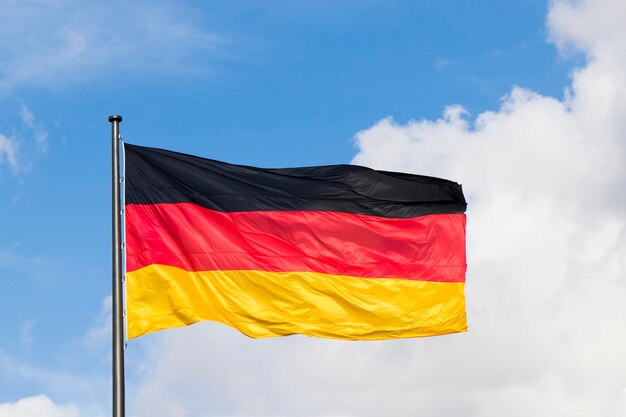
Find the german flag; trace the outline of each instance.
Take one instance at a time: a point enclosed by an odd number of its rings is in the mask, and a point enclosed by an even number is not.
[[[460,184],[437,178],[376,170],[352,165],[339,165],[281,169],[265,169],[231,164],[170,151],[125,144],[125,204],[127,329],[129,339],[159,330],[207,320],[222,322],[253,338],[298,334],[337,339],[370,340],[438,335],[466,331],[464,287],[466,266],[465,249],[465,203]]]

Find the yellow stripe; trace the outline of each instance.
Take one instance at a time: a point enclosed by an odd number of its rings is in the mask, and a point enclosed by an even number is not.
[[[428,336],[466,331],[464,283],[443,283],[384,278],[359,278],[308,272],[272,272],[243,270],[190,272],[171,266],[151,265],[127,274],[128,337],[133,338],[158,330],[182,326],[205,320],[217,321],[233,327],[252,338],[297,334],[338,339],[368,340]]]

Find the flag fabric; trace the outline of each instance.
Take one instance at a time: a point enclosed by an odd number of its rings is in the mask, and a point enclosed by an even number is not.
[[[125,207],[127,335],[132,338],[155,331],[210,320],[226,324],[253,338],[296,334],[339,339],[368,340],[438,335],[466,331],[464,286],[466,266],[465,247],[466,203],[459,183],[431,177],[382,171],[351,165],[338,165],[281,169],[265,169],[231,164],[170,151],[125,144]]]

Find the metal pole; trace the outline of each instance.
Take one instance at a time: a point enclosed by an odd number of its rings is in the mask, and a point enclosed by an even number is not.
[[[112,245],[112,318],[112,377],[113,417],[124,417],[125,413],[124,382],[124,346],[123,309],[122,262],[121,215],[120,190],[119,144],[120,140],[119,127],[122,117],[118,115],[111,115],[108,119],[112,126]]]

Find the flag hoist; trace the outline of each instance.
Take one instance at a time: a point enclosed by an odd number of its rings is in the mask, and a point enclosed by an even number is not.
[[[231,164],[161,149],[124,144],[124,230],[125,234],[127,337],[132,338],[156,331],[208,320],[224,323],[251,337],[270,337],[294,334],[349,340],[372,340],[439,335],[466,331],[464,286],[466,266],[465,247],[466,204],[460,184],[445,179],[377,170],[351,165],[340,165],[279,169],[267,169]],[[112,116],[114,143],[114,315],[114,390],[114,412],[123,413],[123,357],[120,194],[118,150],[120,116]]]

